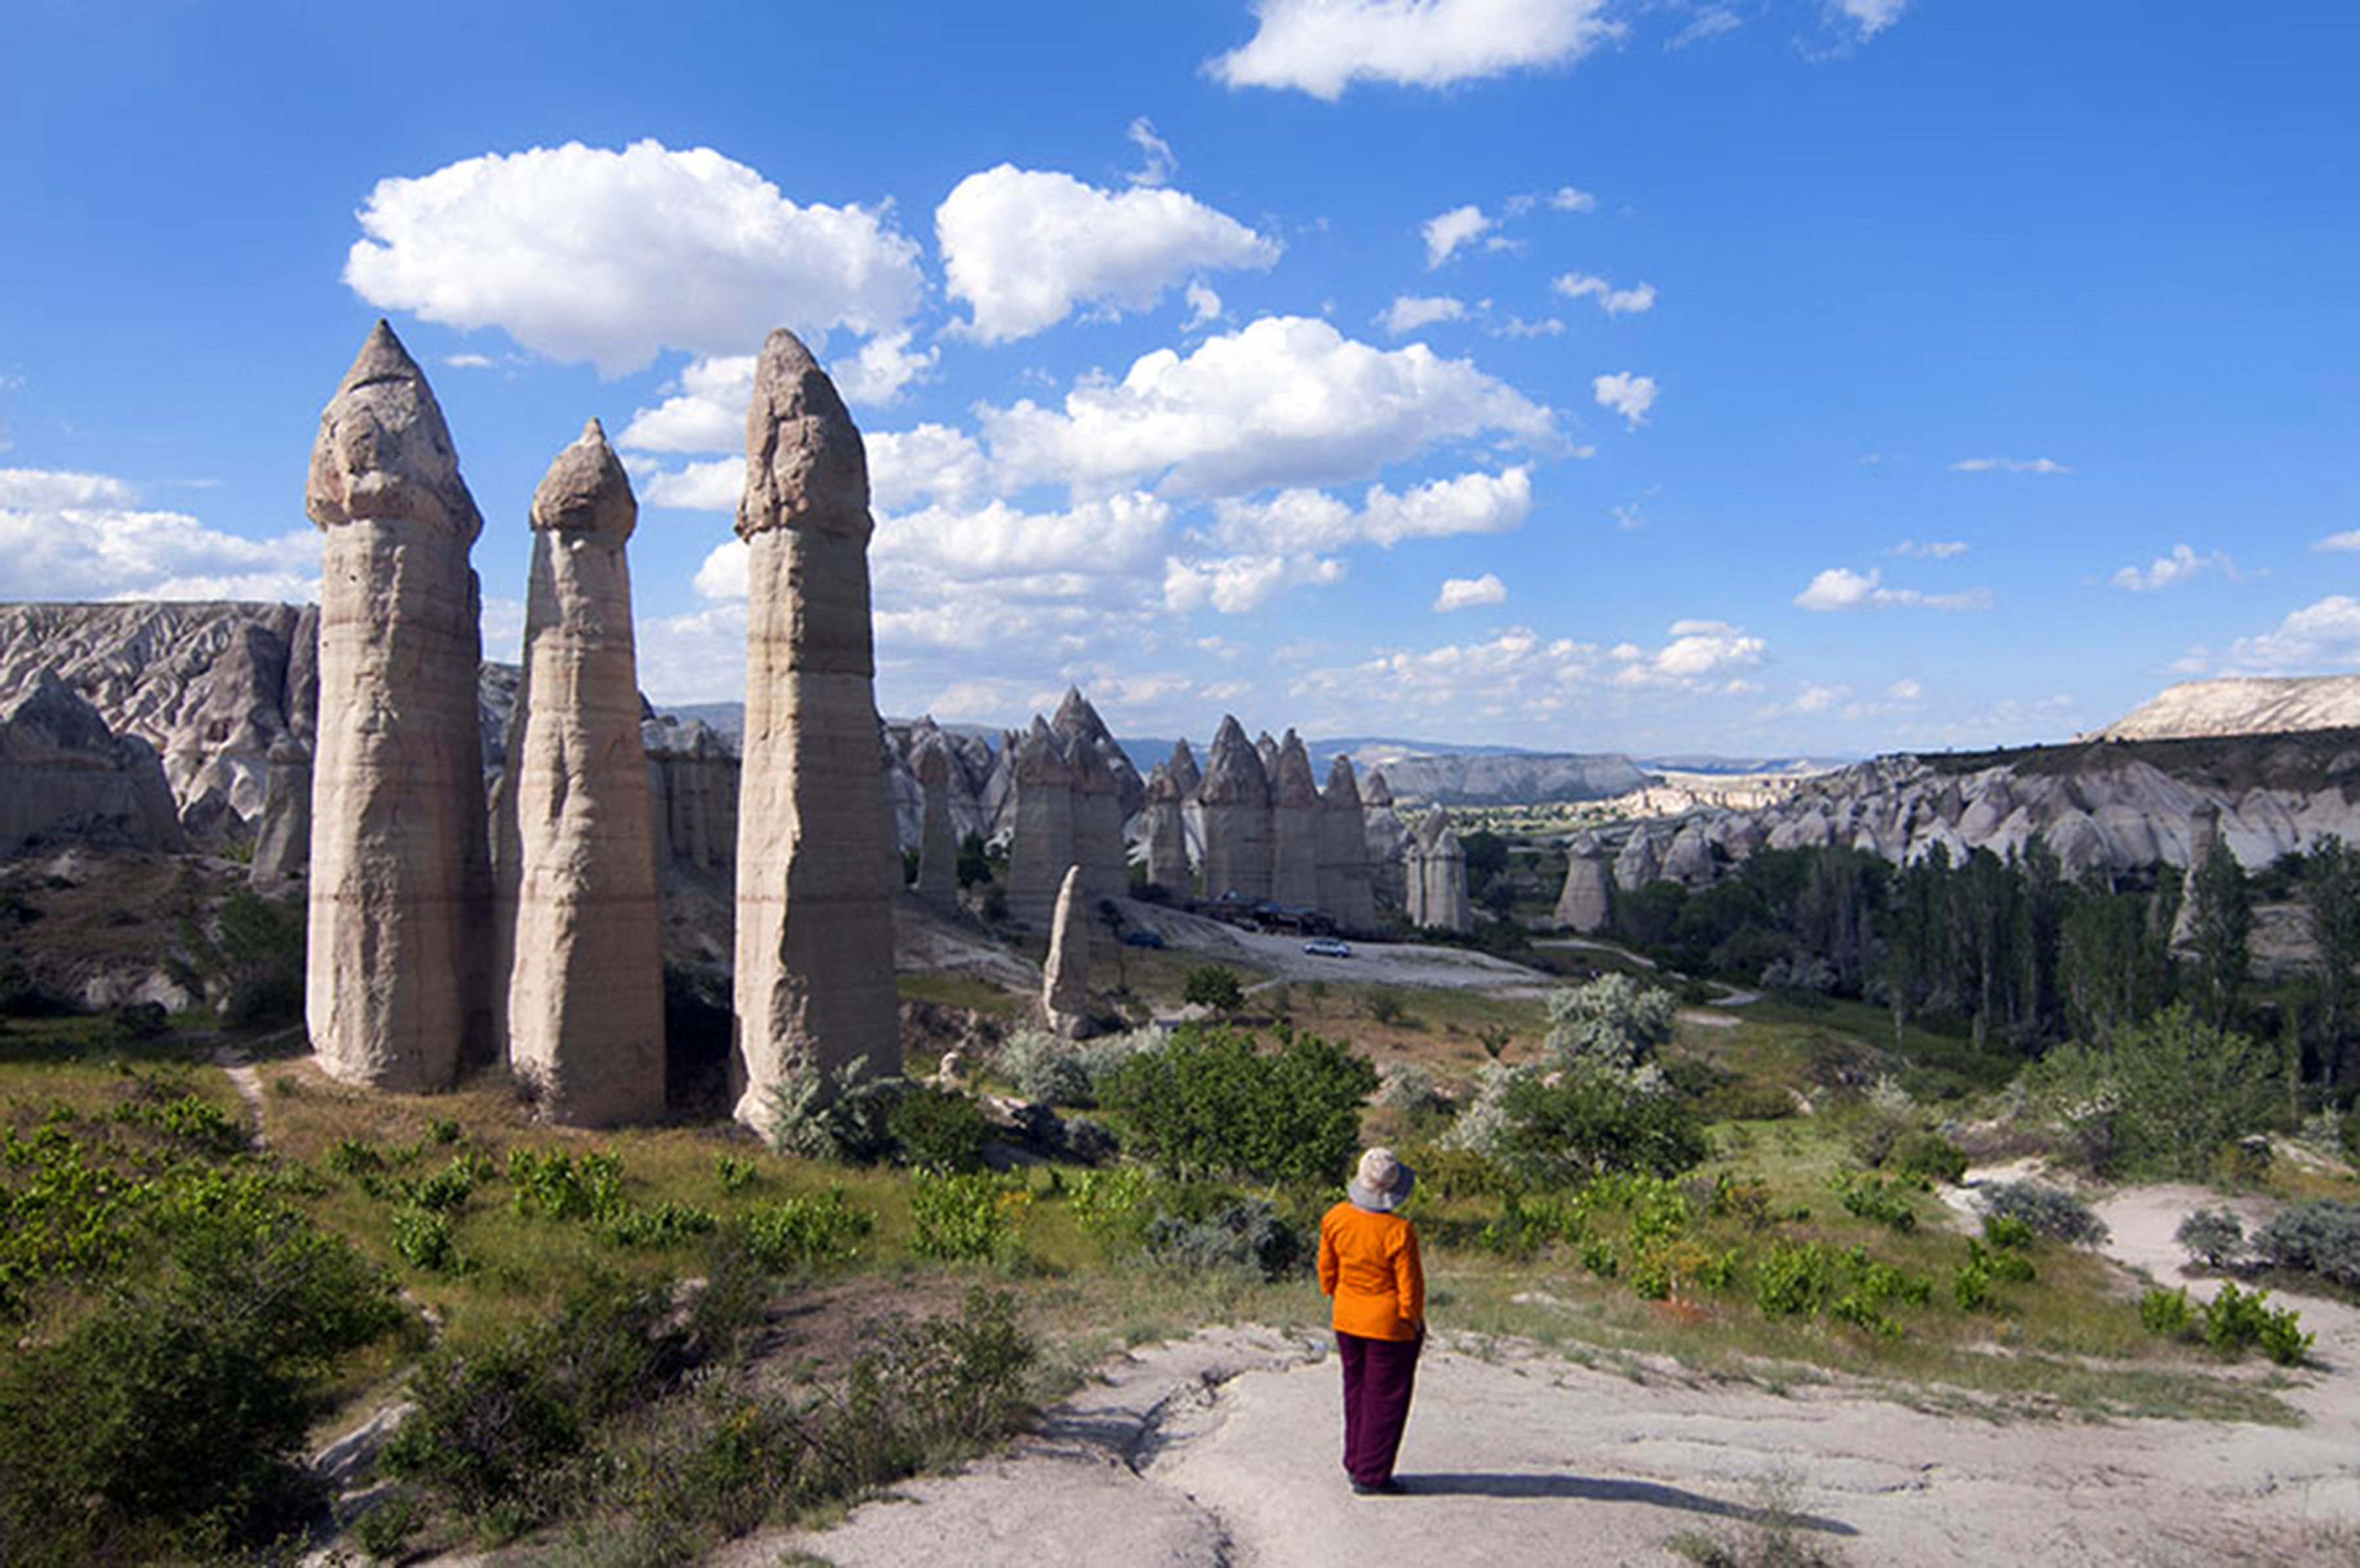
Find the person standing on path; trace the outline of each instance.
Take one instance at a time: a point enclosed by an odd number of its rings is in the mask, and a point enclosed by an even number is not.
[[[1345,1201],[1333,1206],[1321,1221],[1317,1269],[1322,1291],[1334,1300],[1332,1317],[1342,1370],[1344,1414],[1343,1464],[1356,1495],[1392,1495],[1406,1490],[1393,1473],[1411,1399],[1425,1330],[1424,1281],[1416,1230],[1397,1210],[1412,1191],[1415,1174],[1385,1148],[1372,1148],[1363,1154]]]

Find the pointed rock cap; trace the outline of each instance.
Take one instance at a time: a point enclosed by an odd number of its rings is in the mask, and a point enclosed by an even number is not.
[[[1446,807],[1437,805],[1430,810],[1417,828],[1417,838],[1422,847],[1430,855],[1443,848],[1446,840],[1450,850],[1457,850],[1458,843],[1453,819]]]
[[[1274,775],[1277,766],[1279,744],[1266,730],[1259,735],[1253,744],[1254,749],[1262,766],[1266,776]]]
[[[1113,737],[1098,713],[1076,687],[1070,687],[1050,722],[1050,727],[1070,746],[1077,738],[1113,744]]]
[[[1019,784],[1072,784],[1074,775],[1054,735],[1037,716],[1032,725],[1017,744],[1014,756],[1015,777]]]
[[[1319,801],[1318,787],[1311,768],[1306,749],[1295,730],[1290,728],[1277,749],[1277,757],[1273,784],[1274,803],[1290,807],[1316,807]]]
[[[1153,767],[1146,782],[1145,790],[1146,800],[1153,804],[1177,804],[1184,796],[1166,764],[1159,763]]]
[[[812,528],[866,539],[872,528],[864,443],[835,387],[800,339],[783,328],[770,332],[759,354],[747,418],[746,481],[735,529],[742,539],[777,528]]]
[[[323,529],[363,519],[406,519],[440,527],[470,545],[481,531],[482,518],[462,478],[447,425],[423,374],[382,319],[375,326],[321,417],[306,486],[307,513]]]
[[[1331,809],[1359,812],[1363,805],[1354,769],[1349,756],[1339,753],[1332,760],[1322,802]]]
[[[1186,740],[1183,737],[1175,741],[1167,768],[1179,793],[1184,798],[1196,792],[1201,783],[1202,774]]]
[[[1199,786],[1198,797],[1206,804],[1267,804],[1269,798],[1268,778],[1255,746],[1246,739],[1241,727],[1233,716],[1225,716],[1210,748],[1208,764]]]
[[[1372,768],[1360,796],[1365,807],[1391,809],[1394,804],[1394,799],[1389,783],[1382,768]]]
[[[949,749],[937,730],[923,735],[913,751],[914,771],[922,786],[930,790],[948,786],[951,765]]]
[[[1596,837],[1586,829],[1578,831],[1567,843],[1566,847],[1568,856],[1574,858],[1598,860],[1603,858],[1603,847]]]
[[[627,474],[608,442],[597,419],[588,420],[580,437],[558,454],[536,488],[530,510],[530,526],[537,530],[600,535],[617,545],[630,536],[636,523],[637,505]]]

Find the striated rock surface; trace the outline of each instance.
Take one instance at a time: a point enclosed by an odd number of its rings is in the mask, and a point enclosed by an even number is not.
[[[1617,889],[1628,892],[1656,880],[1660,874],[1660,861],[1653,833],[1643,825],[1632,833],[1613,862],[1613,881]],[[1826,826],[1822,819],[1819,823],[1819,836],[1815,842],[1824,844],[1828,842]],[[1787,847],[1778,844],[1775,833],[1771,838],[1772,847]]]
[[[958,900],[957,865],[959,842],[950,811],[949,787],[952,765],[947,746],[935,735],[920,746],[915,771],[923,791],[923,825],[916,890],[920,897],[943,909],[956,908]]]
[[[1365,768],[1382,767],[1396,791],[1412,799],[1458,805],[1604,800],[1650,786],[1659,780],[1624,757],[1617,754],[1459,753],[1411,754],[1396,745],[1368,745],[1353,753],[1356,763]]]
[[[874,681],[868,545],[872,531],[864,444],[835,388],[801,341],[783,330],[771,332],[760,354],[747,422],[747,483],[735,526],[748,548],[748,682],[736,891],[737,1117],[767,1130],[772,1092],[792,1072],[836,1070],[864,1061],[872,1073],[899,1071],[898,1005],[893,976],[892,821],[882,773]]]
[[[2225,678],[2173,684],[2138,708],[2098,732],[2100,738],[2114,740],[2154,740],[2273,734],[2360,727],[2360,675],[2278,678]]]
[[[1397,813],[1390,783],[1382,768],[1371,770],[1362,795],[1364,837],[1370,867],[1372,897],[1382,907],[1406,909],[1408,903],[1406,861],[1414,844],[1413,836]]]
[[[1076,864],[1073,773],[1054,734],[1038,718],[1014,747],[1013,833],[1010,843],[1007,892],[1011,917],[1027,924],[1046,925],[1054,913],[1055,899],[1066,869]]]
[[[1121,818],[1128,819],[1143,808],[1145,795],[1144,781],[1097,711],[1076,687],[1070,687],[1048,724],[1060,741],[1069,759],[1076,757],[1084,744],[1097,749],[1113,780]]]
[[[1185,736],[1175,741],[1170,759],[1165,766],[1180,796],[1185,800],[1196,795],[1202,780],[1202,772]]]
[[[1321,809],[1319,790],[1303,742],[1291,727],[1279,745],[1276,768],[1272,781],[1272,845],[1271,896],[1280,904],[1298,909],[1320,906]]]
[[[1557,924],[1587,936],[1603,931],[1611,921],[1613,883],[1601,846],[1592,835],[1581,832],[1568,844],[1568,866],[1555,911]]]
[[[659,864],[704,870],[724,869],[735,864],[742,766],[738,750],[727,738],[701,720],[643,719],[639,729],[649,774],[651,824]]]
[[[1408,895],[1407,913],[1412,923],[1421,928],[1464,931],[1472,929],[1464,851],[1447,807],[1435,806],[1419,824],[1405,868]]]
[[[149,849],[180,849],[185,842],[160,760],[153,747],[139,738],[114,734],[95,709],[54,674],[43,672],[12,698],[0,702],[0,855],[11,855],[31,840],[72,840]]]
[[[1120,783],[1098,742],[1078,735],[1066,746],[1071,768],[1072,854],[1082,870],[1084,898],[1094,905],[1097,899],[1126,896],[1130,890]]]
[[[1091,906],[1082,881],[1081,866],[1071,866],[1061,881],[1054,907],[1050,946],[1043,972],[1043,1009],[1051,1027],[1062,1034],[1076,1035],[1086,1029],[1088,1010],[1088,911]]]
[[[1188,855],[1182,794],[1168,764],[1157,764],[1147,780],[1144,811],[1148,881],[1177,897],[1188,897],[1194,886]]]
[[[1363,803],[1349,757],[1340,755],[1332,759],[1327,787],[1320,800],[1317,821],[1319,906],[1348,931],[1373,929],[1375,918]]]
[[[258,887],[276,886],[307,875],[310,855],[312,774],[311,750],[290,732],[274,742],[268,756],[268,776],[249,876],[250,884]]]
[[[1204,837],[1203,893],[1207,899],[1233,898],[1254,903],[1271,897],[1272,802],[1269,783],[1259,755],[1234,717],[1225,716],[1212,744],[1207,765],[1197,792]]]
[[[661,935],[649,765],[642,747],[627,543],[636,525],[636,502],[622,467],[595,419],[553,462],[533,495],[522,683],[508,738],[500,866],[507,1037],[510,1066],[553,1121],[605,1127],[661,1117],[666,1102]]]
[[[307,1022],[324,1070],[344,1081],[412,1092],[449,1087],[464,1061],[487,1055],[493,1023],[488,969],[489,873],[477,705],[478,597],[468,555],[482,521],[463,481],[445,422],[421,372],[380,321],[322,414],[307,481],[307,510],[324,536],[309,907]]]

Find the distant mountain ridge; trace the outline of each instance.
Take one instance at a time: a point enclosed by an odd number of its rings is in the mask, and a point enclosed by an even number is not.
[[[2096,732],[2096,738],[2110,740],[2174,739],[2289,733],[2360,727],[2360,675],[2273,678],[2237,677],[2183,682],[2170,686],[2128,714]]]

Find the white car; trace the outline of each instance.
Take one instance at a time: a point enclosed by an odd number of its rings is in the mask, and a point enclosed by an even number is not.
[[[1302,951],[1307,954],[1340,958],[1349,958],[1354,954],[1349,942],[1328,937],[1306,942],[1303,944]]]

